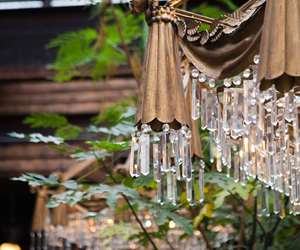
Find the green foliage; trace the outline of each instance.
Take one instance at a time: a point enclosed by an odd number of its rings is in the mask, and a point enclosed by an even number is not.
[[[57,176],[51,175],[49,177],[45,177],[41,175],[33,173],[28,173],[26,174],[21,175],[23,176],[11,178],[13,179],[11,180],[18,181],[27,182],[29,185],[34,187],[41,186],[56,187],[60,184],[59,183]]]
[[[92,141],[88,141],[87,143],[90,145],[92,145],[93,149],[98,150],[105,150],[108,152],[116,152],[121,151],[128,150],[130,146],[130,142],[128,141],[117,142],[107,141],[99,141],[96,140]]]
[[[195,8],[194,7],[193,11],[212,18],[218,19],[223,17],[226,13],[226,12],[215,3],[214,6],[210,1],[206,0],[208,1],[202,1],[202,3]],[[238,6],[231,0],[217,0],[216,2],[223,5],[227,8],[228,12],[232,12],[237,9]],[[208,25],[203,24],[200,26],[200,30],[206,30],[210,28],[210,26]]]
[[[26,117],[23,122],[28,125],[29,125],[33,128],[44,128],[55,129],[54,134],[54,135],[63,139],[68,140],[76,139],[79,135],[82,129],[79,127],[75,125],[70,124],[67,119],[67,118],[61,115],[53,113],[36,113]]]
[[[79,135],[82,130],[81,128],[75,125],[68,124],[68,125],[59,128],[55,131],[55,135],[59,137],[64,138],[66,140],[68,140],[77,139]]]
[[[232,194],[238,195],[240,197],[245,200],[247,200],[250,193],[251,195],[255,189],[255,184],[249,183],[244,185],[239,182],[237,182],[231,177],[226,176],[225,174],[218,173],[214,173],[210,172],[212,173],[206,173],[205,176],[205,182],[208,183],[214,184],[221,188],[222,191],[215,197],[217,197],[218,207],[223,204],[224,198]]]
[[[79,77],[88,74],[95,79],[106,77],[108,73],[113,72],[116,67],[127,63],[127,54],[132,44],[136,41],[142,39],[143,31],[142,32],[143,17],[130,15],[121,8],[108,6],[110,5],[101,5],[100,30],[96,30],[91,28],[84,29],[76,32],[71,32],[60,35],[49,43],[48,47],[57,49],[57,53],[55,61],[50,67],[56,71],[55,80],[63,82],[71,79],[74,77]]]
[[[97,125],[103,123],[110,127],[115,125],[119,125],[123,122],[128,122],[133,121],[136,111],[137,110],[131,107],[130,106],[131,102],[126,100],[125,101],[121,101],[109,107],[104,111],[102,112],[97,116],[92,119],[93,124]]]
[[[28,125],[33,128],[50,128],[54,129],[62,127],[67,125],[68,123],[67,119],[64,116],[52,113],[36,113],[29,116],[28,116],[24,119],[24,123]]]
[[[53,40],[49,43],[48,47],[57,49],[57,53],[55,62],[51,65],[51,69],[56,70],[57,74],[55,78],[56,81],[65,81],[70,80],[73,76],[77,76],[80,74],[78,68],[87,64],[91,63],[95,58],[95,50],[94,45],[97,39],[98,34],[96,30],[89,28],[74,32],[64,33]]]

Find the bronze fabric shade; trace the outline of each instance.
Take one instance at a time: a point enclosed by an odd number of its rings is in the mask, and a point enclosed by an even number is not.
[[[296,84],[300,85],[300,65],[299,61],[300,51],[300,0],[268,0],[267,2],[264,21],[262,37],[260,47],[261,63],[259,69],[259,77],[261,81],[261,89],[267,89],[274,83],[277,89],[281,92],[285,92],[292,88]]]
[[[187,111],[182,82],[180,67],[179,47],[178,40],[176,35],[175,28],[171,22],[160,21],[154,22],[150,25],[147,48],[146,51],[142,79],[140,88],[139,103],[137,114],[137,124],[146,123],[152,125],[152,128],[159,130],[163,123],[171,124],[171,127],[178,128],[182,125],[189,125],[189,115]]]
[[[192,64],[201,72],[202,72],[208,76],[217,79],[222,79],[233,76],[240,73],[252,63],[254,55],[258,54],[262,29],[264,10],[263,6],[261,6],[254,15],[234,31],[228,34],[223,34],[216,42],[209,42],[204,45],[190,42],[184,39],[181,40],[180,45],[185,55]]]

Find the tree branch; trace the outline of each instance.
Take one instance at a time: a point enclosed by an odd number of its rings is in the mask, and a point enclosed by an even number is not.
[[[140,79],[141,69],[140,65],[138,66],[136,62],[137,58],[134,58],[132,54],[131,54],[128,46],[125,40],[125,38],[122,29],[121,22],[119,18],[114,9],[114,6],[111,6],[112,10],[112,13],[114,17],[117,30],[120,37],[121,42],[121,46],[125,53],[127,58],[127,61],[137,82],[139,87],[140,85]]]
[[[240,223],[240,230],[238,246],[240,250],[244,249],[245,243],[245,237],[246,239],[245,234],[245,210],[243,206],[239,206],[239,208],[237,208],[241,211],[239,211]]]
[[[206,245],[206,248],[209,250],[213,250],[213,247],[212,247],[208,238],[203,227],[200,225],[199,224],[198,228],[200,232],[201,233]]]
[[[250,250],[254,249],[256,237],[257,219],[258,221],[257,216],[257,195],[254,199],[254,212],[252,218],[253,218],[252,223],[252,232],[251,237],[249,241],[249,250]]]
[[[275,223],[273,227],[270,231],[266,233],[265,237],[264,246],[264,250],[266,250],[270,247],[268,246],[272,246],[273,242],[273,239],[277,229],[281,222],[282,221],[280,217],[278,216]]]
[[[238,201],[240,205],[242,205],[245,210],[247,213],[252,215],[252,214],[251,210],[248,209],[242,201],[241,203],[241,199],[239,199],[236,195],[229,191],[228,191],[231,195],[232,197]],[[256,216],[256,222],[258,226],[259,226],[262,231],[264,235],[266,235],[266,231],[261,223],[257,218]]]

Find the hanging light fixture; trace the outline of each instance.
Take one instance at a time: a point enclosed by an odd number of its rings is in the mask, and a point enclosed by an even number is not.
[[[278,214],[284,195],[289,197],[291,213],[300,213],[300,167],[299,108],[300,102],[297,96],[300,73],[297,57],[300,53],[300,34],[297,27],[300,21],[295,12],[299,9],[299,1],[269,0],[250,0],[234,13],[221,20],[214,20],[176,8],[178,1],[170,1],[160,7],[157,2],[151,6],[142,5],[150,21],[149,41],[146,55],[144,75],[138,115],[138,126],[132,140],[130,172],[132,176],[147,175],[152,172],[158,184],[158,201],[163,204],[166,200],[176,204],[176,183],[180,180],[186,180],[186,191],[188,200],[193,204],[193,175],[191,140],[198,135],[191,132],[191,122],[185,115],[186,110],[190,110],[190,117],[194,120],[200,119],[202,129],[207,129],[210,134],[210,162],[216,161],[216,169],[221,173],[226,167],[228,175],[233,175],[235,180],[244,183],[250,178],[257,178],[262,184],[260,194],[263,206],[263,213],[269,216],[268,197],[270,189],[274,195],[274,212]],[[183,100],[182,90],[178,91],[183,82],[178,74],[179,46],[190,65],[190,101]],[[204,161],[196,168],[199,173],[199,188],[203,188]],[[202,23],[211,25],[209,32],[198,29]],[[170,62],[166,58],[173,58]]]

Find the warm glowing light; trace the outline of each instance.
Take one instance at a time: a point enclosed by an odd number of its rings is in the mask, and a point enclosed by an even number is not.
[[[110,218],[108,219],[106,220],[108,221],[106,221],[108,225],[112,226],[114,224],[114,220]]]
[[[0,250],[21,250],[20,246],[16,244],[10,243],[2,243],[4,244],[0,245]]]
[[[170,221],[169,223],[169,227],[170,229],[174,229],[176,227],[176,223],[174,221]]]
[[[152,217],[148,214],[145,214],[144,218],[145,216],[145,219],[150,219]]]
[[[152,224],[151,220],[146,220],[145,223],[145,227],[149,228],[150,226],[151,228]]]
[[[197,231],[194,231],[194,235],[198,237],[201,236],[201,232],[199,230],[195,230]]]

